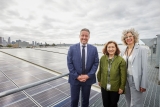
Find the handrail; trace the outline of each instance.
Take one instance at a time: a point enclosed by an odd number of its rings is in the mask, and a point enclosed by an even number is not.
[[[68,75],[70,74],[68,73],[64,74],[63,74],[59,76],[54,77],[47,79],[36,82],[31,84],[27,85],[14,89],[0,93],[0,98],[14,93],[27,89],[41,84],[54,80]]]
[[[159,74],[158,81],[158,85],[160,85],[160,57],[159,59]]]

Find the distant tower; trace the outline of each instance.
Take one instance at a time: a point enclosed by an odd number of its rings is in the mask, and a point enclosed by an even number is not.
[[[8,44],[11,44],[11,40],[9,36],[8,40]]]
[[[35,40],[35,45],[36,47],[37,43]]]
[[[0,45],[4,44],[3,43],[2,37],[0,37]]]
[[[34,41],[32,41],[32,45],[34,46]]]

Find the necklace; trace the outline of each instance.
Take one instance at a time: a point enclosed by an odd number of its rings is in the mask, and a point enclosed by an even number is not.
[[[126,55],[126,64],[127,64],[127,69],[128,69],[128,60],[134,48],[135,45],[133,47],[131,51],[130,54],[128,53],[129,48],[127,47],[125,53],[127,53],[127,55]],[[129,55],[128,54],[129,54]]]

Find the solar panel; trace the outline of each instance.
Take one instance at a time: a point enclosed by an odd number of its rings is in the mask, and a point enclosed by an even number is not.
[[[9,65],[5,67],[1,67],[1,69],[0,67],[1,71],[5,71],[3,72],[7,71],[5,72],[16,69],[18,68],[14,66],[8,66],[11,64],[7,64]],[[2,61],[2,63],[3,63],[3,62]]]
[[[23,73],[21,71],[23,70],[16,68],[15,69],[9,70],[4,70],[2,69],[3,72],[8,75],[16,74]]]
[[[57,86],[61,85],[62,84],[67,82],[67,80],[62,78],[58,78],[60,79],[57,79],[53,81],[48,82],[48,84],[49,84],[54,87]]]
[[[40,104],[44,107],[53,105],[58,102],[62,100],[68,96],[64,95],[66,94],[60,93],[56,95],[51,97],[47,97],[49,98],[44,101],[44,99]]]
[[[6,91],[12,89],[16,88],[16,87],[11,81],[8,81],[4,82],[0,82],[0,92]]]
[[[27,67],[31,68],[32,66],[33,65],[26,63],[28,64],[24,63],[20,62],[22,63],[18,64],[20,63],[16,64],[16,67],[21,68],[19,69]],[[25,69],[24,68],[24,70],[25,70]]]
[[[50,78],[56,76],[50,73],[46,72],[47,73],[42,73],[38,75],[36,75],[36,78],[41,79],[45,79]]]
[[[70,87],[69,83],[64,83],[64,84],[56,87],[57,89],[62,91],[63,92],[64,92],[70,89]]]
[[[17,49],[17,51],[13,53],[11,50],[6,50],[8,49],[4,50],[2,50],[8,53],[16,56],[20,58],[22,58],[26,60],[37,64],[48,68],[53,70],[57,70],[59,72],[64,73],[68,72],[66,63],[66,54],[53,53],[55,54],[45,51],[35,50],[29,50],[31,49],[25,50],[21,50]],[[34,54],[38,52],[37,51],[39,51],[38,53],[40,54]],[[25,54],[25,53],[29,53],[30,54]],[[43,57],[40,56],[45,56]],[[62,70],[65,69],[64,71]],[[64,66],[61,66],[62,65]]]
[[[25,99],[23,99],[17,102],[13,103],[7,105],[6,107],[38,107],[34,102],[27,98]]]
[[[97,100],[98,102],[99,98],[102,102],[101,97],[101,93],[95,93],[94,97],[91,98],[89,102],[89,105],[92,107],[99,107],[97,106],[94,105]]]
[[[44,91],[44,92],[37,94],[31,97],[33,97],[38,103],[39,101],[39,103],[44,101],[45,100],[57,95],[62,92],[60,92],[60,91],[54,88],[47,90]]]
[[[4,75],[4,74],[0,72],[0,77],[3,77]]]
[[[93,107],[99,107],[97,106],[93,106],[96,100],[97,101],[100,97],[101,99],[101,94],[93,90],[91,90],[90,98],[89,105]],[[56,107],[70,107],[71,103],[71,101],[70,97],[60,102],[53,106]]]
[[[31,88],[24,90],[30,95],[32,95],[43,92],[45,90],[47,90],[52,87],[46,83],[47,84],[42,84]]]
[[[11,79],[13,80],[16,79],[30,77],[31,75],[32,74],[25,72],[21,72],[20,70],[20,72],[12,74],[13,73],[9,74],[8,72],[7,76]]]
[[[5,82],[9,80],[5,77],[1,76],[0,75],[0,80],[1,82]]]
[[[27,97],[21,92],[18,92],[13,94],[0,98],[0,107],[5,106],[12,103],[19,101]],[[12,105],[12,107],[13,107],[13,106]]]
[[[18,86],[21,86],[33,83],[39,81],[39,80],[32,76],[28,77],[20,78],[19,79],[13,80]]]
[[[91,98],[98,93],[96,92],[98,91],[91,90],[90,95]]]
[[[53,106],[56,107],[70,107],[71,105],[71,97],[68,98],[62,101],[55,105]]]

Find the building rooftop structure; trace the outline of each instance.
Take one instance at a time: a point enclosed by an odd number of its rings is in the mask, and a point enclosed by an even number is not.
[[[68,47],[54,47],[52,48],[45,48],[25,49],[27,48],[19,49],[1,49],[0,52],[0,95],[4,92],[8,91],[12,89],[15,89],[43,80],[63,74],[68,73],[67,65],[66,62],[66,58]],[[50,106],[55,107],[69,107],[70,105],[70,90],[68,82],[67,77],[63,77],[34,87],[9,95],[2,97],[0,97],[0,107],[46,107]],[[153,59],[151,65],[149,62],[148,65],[148,73],[149,87],[147,91],[144,95],[144,101],[143,106],[146,107],[159,107],[160,105],[160,87],[158,84],[158,73],[159,73],[158,69],[154,67],[156,63]],[[93,84],[90,99],[90,107],[102,107],[102,102],[100,90],[97,85],[98,84]],[[121,95],[118,105],[120,107],[125,107],[125,102],[124,95]],[[103,55],[101,54],[103,53],[99,52],[99,56]],[[151,60],[147,60],[150,62]]]

